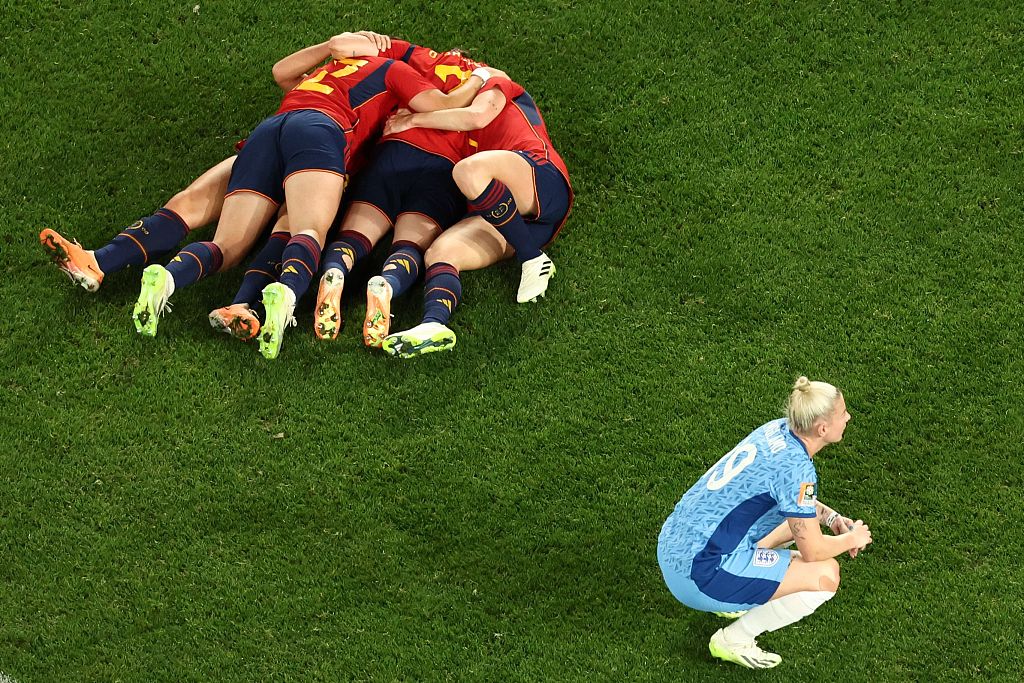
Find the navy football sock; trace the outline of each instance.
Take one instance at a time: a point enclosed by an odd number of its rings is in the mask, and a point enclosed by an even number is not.
[[[293,292],[297,301],[304,295],[308,288],[313,275],[318,270],[321,252],[321,247],[318,241],[310,235],[302,234],[291,237],[282,254],[282,269],[280,282],[290,288]]]
[[[274,232],[254,258],[246,271],[239,289],[231,304],[247,304],[262,317],[261,293],[264,287],[278,279],[281,269],[282,256],[285,248],[291,237],[290,232]]]
[[[448,263],[435,263],[426,270],[426,280],[424,288],[424,313],[423,322],[436,322],[447,325],[454,309],[458,304],[462,295],[462,287],[458,270]]]
[[[98,265],[105,275],[121,270],[130,265],[139,266],[147,265],[154,259],[170,251],[182,241],[189,231],[189,226],[172,210],[162,207],[152,215],[141,219],[125,229],[104,246],[94,252]]]
[[[330,244],[324,251],[324,258],[323,267],[324,271],[333,268],[339,268],[346,277],[351,269],[342,261],[345,254],[353,260],[353,266],[370,252],[372,246],[369,240],[362,234],[351,230],[346,230],[341,232],[338,239]]]
[[[223,263],[223,256],[219,247],[214,242],[196,242],[185,247],[165,266],[172,276],[176,290],[192,284],[206,276],[216,273],[221,267]]]
[[[423,267],[423,252],[415,243],[406,241],[397,241],[392,246],[392,250],[384,264],[382,274],[391,287],[393,297],[399,296],[415,283]]]
[[[479,215],[497,230],[515,250],[517,260],[523,262],[541,255],[541,244],[532,235],[529,227],[518,212],[516,202],[509,188],[497,179],[493,179],[479,196],[468,203],[469,214]]]

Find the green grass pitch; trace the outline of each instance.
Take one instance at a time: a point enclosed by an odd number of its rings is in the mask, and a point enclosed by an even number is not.
[[[18,681],[748,681],[1020,680],[1024,603],[1022,486],[1024,153],[1024,11],[1014,2],[588,2],[581,0],[309,3],[238,0],[45,2],[5,2],[0,25],[0,586],[0,673]],[[96,296],[71,287],[44,259],[36,234],[50,226],[95,247],[182,188],[278,106],[269,67],[281,56],[341,31],[373,28],[437,48],[459,47],[509,72],[536,97],[573,176],[579,201],[552,255],[560,269],[546,300],[529,307],[513,303],[517,272],[509,264],[465,276],[456,350],[403,363],[363,351],[357,337],[363,302],[350,290],[347,327],[333,346],[314,341],[308,303],[275,363],[209,330],[205,314],[233,294],[239,271],[205,281],[177,297],[155,340],[136,336],[129,318],[140,272],[113,275]],[[780,668],[755,674],[711,660],[705,646],[720,620],[679,606],[663,585],[655,556],[656,533],[683,490],[752,428],[778,415],[791,382],[802,373],[843,387],[853,416],[845,441],[817,457],[821,499],[873,526],[875,544],[857,560],[841,560],[844,582],[836,598],[807,620],[761,639],[785,658]],[[420,289],[396,306],[400,328],[418,319]]]

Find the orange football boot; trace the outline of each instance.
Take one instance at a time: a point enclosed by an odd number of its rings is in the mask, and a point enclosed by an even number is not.
[[[320,282],[315,310],[314,330],[317,337],[322,340],[335,340],[344,322],[344,318],[341,308],[341,297],[344,285],[344,274],[339,268],[331,268],[323,276]]]
[[[252,312],[247,304],[234,304],[210,311],[209,322],[214,329],[228,334],[242,341],[249,341],[256,337],[260,329],[261,325],[258,317]]]
[[[76,241],[69,241],[52,229],[43,229],[39,235],[41,244],[50,256],[51,260],[74,282],[90,292],[97,292],[104,276],[92,252],[85,249]]]
[[[363,331],[364,343],[367,347],[380,348],[385,338],[389,334],[391,318],[390,309],[392,294],[392,289],[389,283],[381,276],[375,276],[369,280],[367,287],[367,297],[366,314]]]

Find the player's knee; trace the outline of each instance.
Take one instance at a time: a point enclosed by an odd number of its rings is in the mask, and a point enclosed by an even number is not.
[[[467,195],[472,194],[474,199],[479,192],[476,192],[477,187],[482,184],[486,184],[491,179],[485,163],[471,156],[458,162],[453,169],[452,174],[454,180],[461,190]]]
[[[832,592],[836,592],[840,583],[840,567],[838,562],[833,558],[822,563],[823,567],[818,579],[818,584],[819,590]]]
[[[457,254],[455,250],[446,245],[434,242],[424,253],[424,262],[427,268],[437,263],[448,263],[452,264],[452,258],[457,259]]]
[[[173,211],[191,228],[201,227],[196,225],[204,214],[204,209],[207,204],[206,198],[196,189],[191,186],[174,195],[164,206]]]
[[[238,265],[241,261],[246,251],[238,246],[235,242],[222,242],[215,239],[214,242],[221,251],[222,259],[222,263],[220,271],[225,271]]]

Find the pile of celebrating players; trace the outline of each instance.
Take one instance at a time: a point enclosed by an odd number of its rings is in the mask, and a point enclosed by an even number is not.
[[[131,224],[100,249],[90,250],[48,228],[39,237],[57,267],[88,291],[96,291],[106,277],[129,266],[143,267],[141,290],[131,316],[138,333],[153,337],[173,295],[197,281],[250,260],[234,300],[209,314],[211,326],[240,340],[258,340],[259,353],[271,360],[279,355],[287,327],[296,325],[295,306],[317,281],[313,326],[317,339],[334,340],[343,326],[342,295],[350,270],[393,230],[393,236],[381,272],[367,281],[363,343],[401,359],[453,348],[457,337],[448,323],[462,296],[461,274],[515,257],[521,269],[516,302],[532,302],[544,295],[556,266],[544,251],[557,235],[570,212],[573,197],[566,166],[552,145],[538,107],[526,90],[503,73],[454,50],[440,52],[370,31],[345,33],[287,56],[273,67],[273,76],[285,93],[277,112],[254,128],[236,155],[217,164],[154,213]],[[409,330],[391,332],[391,303],[423,279],[423,321]],[[210,241],[191,241],[164,265],[155,262],[185,242],[190,232],[217,221]]]

